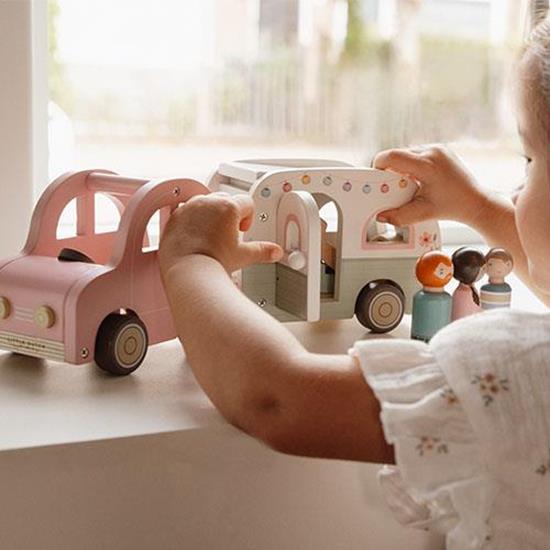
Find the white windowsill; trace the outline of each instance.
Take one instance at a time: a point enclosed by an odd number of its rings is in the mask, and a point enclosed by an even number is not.
[[[471,228],[463,224],[452,221],[440,221],[440,226],[442,237],[442,242],[446,245],[470,245],[483,243],[483,239],[480,234]]]

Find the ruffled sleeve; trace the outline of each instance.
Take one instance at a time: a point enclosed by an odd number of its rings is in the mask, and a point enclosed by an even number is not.
[[[417,341],[383,339],[357,342],[349,352],[357,359],[365,377],[381,404],[381,418],[386,439],[395,449],[397,467],[383,467],[379,477],[389,506],[400,523],[416,527],[437,529],[447,535],[447,549],[481,549],[489,537],[487,521],[492,499],[492,490],[482,462],[479,442],[461,403],[449,384],[445,374],[428,345]]]

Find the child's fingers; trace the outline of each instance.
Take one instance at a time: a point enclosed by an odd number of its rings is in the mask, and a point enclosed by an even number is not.
[[[251,226],[253,221],[253,217],[249,216],[240,222],[239,229],[241,232],[245,232],[249,230]]]
[[[428,220],[434,218],[433,204],[424,200],[419,198],[416,198],[399,208],[388,210],[380,213],[377,217],[377,221],[389,223],[396,226],[403,226]]]
[[[398,173],[411,175],[419,180],[423,180],[428,174],[428,168],[429,164],[423,155],[407,149],[392,149],[378,153],[373,161],[373,167],[377,169],[384,170],[388,169]]]
[[[283,255],[283,250],[278,244],[266,241],[255,241],[257,242],[241,243],[239,246],[239,259],[242,267],[257,264],[273,263],[280,260]]]
[[[236,195],[231,198],[236,204],[238,209],[239,229],[242,231],[247,231],[250,227],[252,223],[255,208],[252,198],[248,195]]]

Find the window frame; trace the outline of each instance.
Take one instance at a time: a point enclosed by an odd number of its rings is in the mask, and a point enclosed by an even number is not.
[[[47,68],[48,51],[47,44],[47,2],[40,0],[0,0],[0,66],[4,74],[9,75],[9,86],[4,86],[0,93],[0,119],[3,123],[0,127],[0,137],[3,153],[0,157],[0,171],[3,180],[0,186],[0,234],[10,237],[0,239],[0,257],[16,253],[24,244],[35,198],[35,192],[47,178],[48,146],[48,122],[47,111],[48,99]]]

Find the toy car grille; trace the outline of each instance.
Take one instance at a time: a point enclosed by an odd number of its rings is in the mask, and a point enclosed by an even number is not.
[[[0,331],[0,349],[24,354],[40,358],[45,358],[60,361],[64,361],[65,355],[65,348],[64,343],[43,339],[2,331]]]

